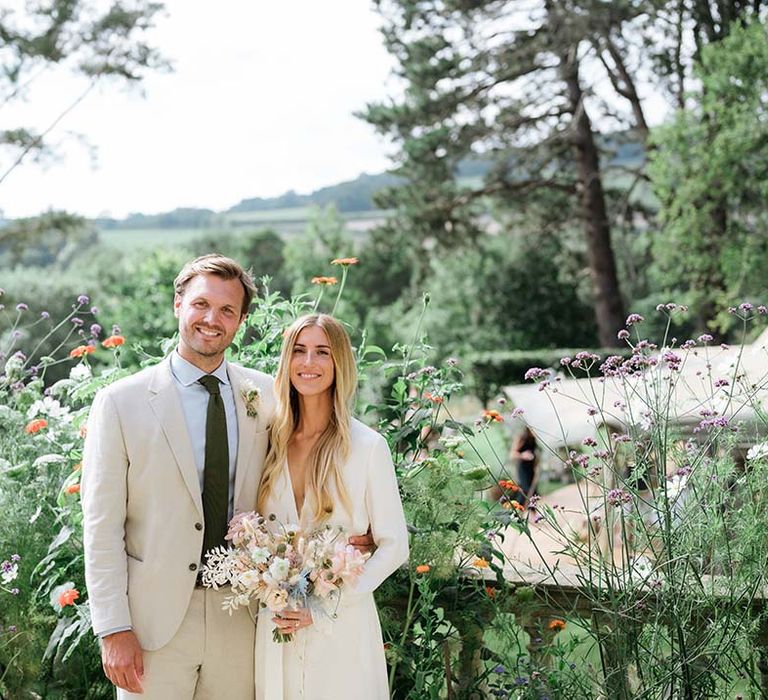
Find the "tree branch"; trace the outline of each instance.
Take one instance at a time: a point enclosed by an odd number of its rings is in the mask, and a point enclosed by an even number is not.
[[[49,126],[24,148],[14,162],[0,177],[0,185],[6,179],[15,168],[19,166],[32,149],[39,147],[42,144],[44,137],[54,129],[75,107],[81,103],[96,85],[96,81],[92,80],[84,92],[74,100],[74,102],[61,113],[58,116]]]

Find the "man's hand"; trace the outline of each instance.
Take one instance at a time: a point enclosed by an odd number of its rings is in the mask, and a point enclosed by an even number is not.
[[[108,635],[102,638],[102,664],[106,676],[114,685],[132,693],[143,694],[142,683],[144,672],[142,651],[135,633],[131,630],[127,630]]]
[[[348,542],[363,554],[373,553],[376,548],[376,546],[372,536],[370,526],[369,526],[368,531],[363,535],[349,537]]]

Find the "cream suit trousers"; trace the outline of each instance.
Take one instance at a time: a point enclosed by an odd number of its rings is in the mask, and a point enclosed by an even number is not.
[[[222,609],[222,601],[229,593],[229,588],[216,590],[197,587],[193,592],[189,607],[180,627],[169,643],[157,650],[144,652],[144,670],[143,695],[118,690],[118,700],[133,698],[144,700],[253,700],[255,692],[254,677],[254,645],[255,625],[247,609],[237,609],[231,616]]]

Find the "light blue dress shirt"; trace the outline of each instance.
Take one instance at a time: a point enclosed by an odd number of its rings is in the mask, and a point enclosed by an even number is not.
[[[204,481],[205,443],[207,409],[209,397],[208,391],[197,381],[207,373],[182,358],[175,349],[170,356],[171,371],[180,397],[198,474],[200,489],[202,494]],[[220,389],[225,409],[227,425],[229,457],[229,499],[228,518],[232,519],[234,508],[234,492],[238,439],[238,428],[235,401],[232,387],[227,374],[227,363],[225,359],[212,374],[221,381]]]

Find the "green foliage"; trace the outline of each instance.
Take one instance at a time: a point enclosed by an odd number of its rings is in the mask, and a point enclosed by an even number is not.
[[[98,238],[94,229],[81,217],[64,212],[51,211],[36,217],[15,220],[0,229],[0,269],[21,266],[42,267],[56,264],[60,267],[67,267],[80,255],[95,244]]]
[[[698,74],[702,86],[690,96],[694,106],[680,111],[671,123],[658,130],[654,137],[657,147],[652,156],[650,172],[661,205],[660,216],[663,229],[656,239],[654,251],[662,278],[669,293],[675,293],[679,301],[695,308],[706,318],[713,306],[725,307],[728,299],[752,297],[763,293],[768,249],[768,219],[766,207],[768,168],[766,113],[766,76],[768,72],[768,37],[764,23],[755,22],[748,26],[734,24],[728,37],[703,49]],[[724,334],[734,329],[730,316],[722,315],[716,319],[716,328]]]
[[[241,262],[244,267],[249,270],[256,280],[269,275],[271,289],[278,290],[284,294],[290,293],[292,282],[285,260],[285,242],[274,230],[266,229],[249,233],[244,232],[232,233],[213,232],[204,234],[190,243],[188,247],[194,256],[215,252],[221,253]]]
[[[162,4],[140,0],[131,4],[113,3],[107,6],[87,0],[54,0],[50,2],[34,1],[21,7],[5,8],[0,18],[0,68],[0,91],[6,101],[22,99],[39,70],[59,65],[64,66],[89,79],[91,89],[100,79],[116,78],[131,82],[140,81],[147,71],[168,66],[159,54],[146,40],[147,32]],[[47,131],[35,132],[23,126],[0,129],[0,148],[10,156],[0,170],[0,182],[32,151],[39,155],[48,151],[46,140]],[[83,98],[84,94],[74,101],[73,106]]]

